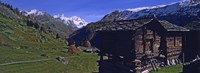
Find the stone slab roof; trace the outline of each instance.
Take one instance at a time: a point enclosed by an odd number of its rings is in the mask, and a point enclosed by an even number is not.
[[[155,20],[159,22],[167,31],[189,31],[189,30],[183,27],[179,26],[178,26],[167,21],[163,21],[155,19],[144,19],[140,20],[123,20],[119,21],[107,22],[102,22],[100,23],[104,25],[100,28],[95,31],[117,31],[134,30],[132,31],[136,30],[136,29],[148,24],[153,21]]]

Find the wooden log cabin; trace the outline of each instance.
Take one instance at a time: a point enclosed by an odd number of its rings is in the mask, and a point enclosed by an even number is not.
[[[200,73],[200,28],[199,24],[200,26],[200,21],[193,21],[193,22],[185,26],[184,27],[190,30],[190,31],[186,33],[186,48],[182,50],[184,54],[184,61],[185,63],[183,65],[183,72],[181,73]]]
[[[199,27],[200,23],[199,21],[193,21],[192,23],[185,26],[185,28],[189,29],[191,31],[187,33],[186,38],[187,36],[186,41],[186,49],[183,49],[185,62],[189,62],[192,61],[198,57],[196,56],[200,57],[200,25]]]
[[[155,70],[158,65],[173,65],[173,64],[178,62],[178,60],[181,56],[181,51],[184,46],[185,32],[188,32],[189,30],[185,28],[172,24],[166,21],[162,21],[155,19],[144,19],[140,20],[126,20],[120,21],[106,22],[102,22],[103,27],[100,28],[96,30],[96,34],[94,38],[99,40],[95,46],[100,50],[99,54],[100,58],[99,63],[99,73],[141,73],[141,71],[148,69],[154,68]]]

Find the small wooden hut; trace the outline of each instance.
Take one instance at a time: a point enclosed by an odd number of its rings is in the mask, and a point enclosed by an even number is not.
[[[185,44],[184,41],[185,37],[185,33],[189,31],[188,29],[172,24],[166,21],[162,21],[155,19],[144,19],[140,20],[126,20],[120,21],[106,22],[102,22],[103,27],[102,27],[95,31],[97,32],[94,38],[99,41],[94,45],[100,50],[99,54],[100,58],[99,63],[99,73],[141,73],[142,70],[150,69],[151,68],[156,69],[158,65],[172,65],[178,62],[178,60],[181,56],[181,51]]]
[[[185,26],[185,28],[189,29],[190,31],[191,32],[187,32],[186,38],[187,36],[186,41],[186,49],[183,50],[184,54],[184,56],[185,60],[183,61],[188,62],[189,62],[197,58],[197,54],[200,58],[200,22],[198,21],[196,21],[192,22],[192,23]]]
[[[183,49],[184,57],[184,61],[185,63],[183,65],[183,72],[181,73],[200,73],[200,57],[199,59],[200,55],[200,21],[193,21],[193,22],[185,26],[185,28],[189,29],[190,31],[186,33],[186,43],[185,41],[186,45],[186,47],[187,48]]]

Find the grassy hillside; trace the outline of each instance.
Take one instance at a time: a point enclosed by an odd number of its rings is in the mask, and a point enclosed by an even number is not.
[[[67,54],[67,49],[59,49],[51,50],[47,49],[43,50],[39,49],[17,49],[5,47],[0,47],[0,64],[4,63],[14,62],[19,61],[27,61],[41,59],[51,59],[47,61],[35,62],[28,63],[14,64],[2,66],[0,65],[0,73],[91,73],[98,70],[96,61],[98,58],[98,56],[94,54],[80,53],[79,55],[75,56],[73,56],[69,54]],[[67,58],[69,62],[68,64],[63,64],[57,60],[55,59],[59,56],[62,56],[67,57]],[[43,54],[44,54],[48,56],[49,57],[40,56]]]
[[[48,31],[48,29],[44,30],[42,25],[40,28],[36,28],[39,23],[35,22],[30,24],[28,23],[32,20],[27,17],[23,16],[18,10],[19,9],[13,9],[11,5],[0,3],[0,73],[92,73],[93,71],[97,71],[97,65],[96,61],[99,57],[95,54],[89,54],[80,52],[80,54],[76,56],[71,55],[68,51],[68,47],[66,46],[65,42],[66,41],[61,38],[60,38],[51,31]],[[56,59],[56,58],[60,56],[66,57],[69,62],[69,64],[63,64]],[[41,61],[35,61],[33,60],[44,60],[42,59],[47,59],[49,60]],[[34,62],[23,62],[24,61],[34,61]],[[17,62],[21,62],[23,63],[15,63]]]
[[[14,8],[7,8],[9,7],[2,4],[0,4],[0,12],[1,10],[0,17],[0,37],[3,39],[4,45],[13,47],[26,48],[30,47],[45,48],[49,48],[49,47],[53,48],[58,46],[61,47],[65,46],[64,41],[55,37],[57,36],[49,32],[42,31],[38,29],[31,27],[27,26],[28,18],[22,15],[18,12],[14,12],[16,11],[12,9]]]
[[[160,69],[157,71],[155,72],[153,71],[149,73],[181,73],[182,71],[182,65],[174,65],[176,66],[171,66]]]
[[[49,14],[45,12],[44,13],[43,15],[39,15],[31,14],[27,16],[32,19],[33,21],[34,19],[34,22],[40,23],[39,26],[43,26],[47,27],[45,28],[44,29],[49,31],[54,34],[58,35],[59,37],[64,38],[68,37],[69,35],[70,34],[74,31],[72,27],[69,25],[64,24],[63,22],[56,19],[52,16]]]

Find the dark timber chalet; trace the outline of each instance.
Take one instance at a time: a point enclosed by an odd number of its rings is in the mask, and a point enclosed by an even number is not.
[[[186,38],[187,36],[186,41],[186,49],[183,49],[184,55],[185,60],[184,61],[188,63],[186,64],[184,64],[183,67],[183,73],[200,73],[200,25],[199,27],[200,23],[199,21],[193,21],[193,22],[185,26],[186,28],[190,29],[190,32],[188,32]]]
[[[183,50],[185,57],[185,62],[189,62],[195,59],[196,57],[197,59],[197,54],[200,58],[200,22],[198,21],[194,21],[194,22],[185,26],[186,28],[190,30],[190,32],[188,32],[186,36],[187,37],[186,44],[186,48],[188,48]]]
[[[190,31],[185,28],[172,24],[166,21],[160,21],[156,19],[144,19],[142,20],[128,20],[120,21],[106,22],[102,22],[103,27],[98,29],[95,37],[94,38],[99,40],[96,45],[96,47],[100,49],[99,56],[100,56],[99,65],[99,73],[141,73],[142,70],[151,69],[157,69],[157,66],[173,65],[179,62],[179,60],[181,57],[181,51],[184,46],[185,32]]]

